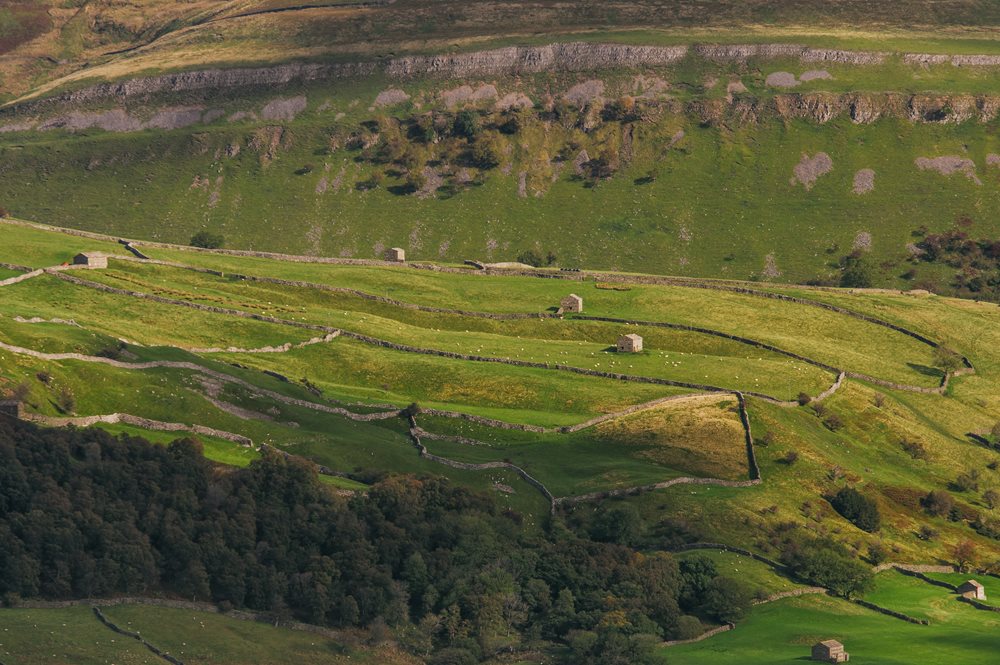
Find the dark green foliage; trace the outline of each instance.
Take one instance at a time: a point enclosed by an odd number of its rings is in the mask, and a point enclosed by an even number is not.
[[[869,560],[873,565],[877,566],[887,561],[890,553],[887,547],[881,543],[873,543],[868,546],[868,556]]]
[[[475,166],[484,169],[490,169],[499,165],[502,156],[498,138],[495,132],[491,132],[479,136],[472,145],[472,161]]]
[[[804,541],[791,541],[787,543],[782,554],[782,562],[788,566],[794,575],[807,582],[828,588],[836,594],[848,598],[860,595],[870,588],[873,581],[873,573],[869,567],[852,556],[843,544],[827,539],[816,539]]]
[[[862,256],[856,256],[852,255],[845,258],[843,262],[843,270],[840,282],[840,287],[851,288],[869,288],[873,286],[874,280],[874,272],[868,260]]]
[[[734,622],[741,620],[750,608],[754,597],[749,587],[739,580],[723,576],[718,576],[711,581],[707,588],[702,608],[707,615],[723,623]]]
[[[950,373],[962,368],[964,364],[960,355],[953,350],[945,346],[939,346],[934,349],[933,354],[934,365],[943,371]]]
[[[951,285],[954,289],[955,295],[966,297],[987,298],[995,301],[1000,299],[1000,240],[988,238],[974,239],[970,238],[968,232],[962,229],[972,226],[972,219],[965,218],[959,220],[953,228],[943,233],[925,235],[917,245],[921,252],[914,260],[930,263],[943,264],[955,269]]]
[[[627,545],[637,545],[644,531],[644,525],[638,510],[631,504],[626,503],[604,509],[600,512],[591,525],[591,537],[599,541]]]
[[[677,639],[684,640],[692,639],[699,636],[705,632],[705,628],[701,621],[696,617],[691,615],[683,615],[678,619]]]
[[[214,249],[222,247],[224,243],[224,239],[222,235],[203,230],[193,235],[189,243],[191,246],[210,249]]]
[[[853,488],[844,486],[830,501],[832,507],[842,516],[864,531],[875,532],[879,530],[881,522],[881,518],[878,506],[873,500],[865,496]]]
[[[667,554],[638,555],[626,547],[580,539],[564,529],[557,538],[523,530],[518,516],[501,510],[490,496],[474,494],[441,478],[388,477],[373,485],[367,494],[345,499],[319,483],[313,465],[268,452],[246,469],[222,473],[204,459],[199,442],[183,438],[163,448],[137,438],[115,438],[101,430],[39,429],[25,422],[2,420],[0,430],[0,598],[74,598],[124,594],[167,594],[257,610],[318,624],[370,627],[372,642],[392,640],[396,631],[423,654],[437,652],[435,663],[466,663],[518,640],[561,639],[571,630],[593,631],[597,637],[578,662],[644,662],[654,641],[676,634],[680,581],[676,562]]]
[[[457,135],[473,140],[478,137],[482,129],[481,123],[478,115],[471,111],[465,110],[457,114],[453,126],[453,132]]]
[[[680,599],[681,607],[687,610],[692,610],[700,606],[713,579],[719,575],[714,562],[707,557],[699,555],[682,560],[679,564],[679,569],[682,583]]]
[[[570,640],[570,653],[561,661],[569,665],[654,665],[661,662],[657,650],[659,640],[654,636],[643,634],[630,634],[614,628],[605,628],[598,632],[582,631],[574,634]]]
[[[948,516],[955,507],[955,502],[952,496],[947,492],[943,490],[933,490],[927,494],[921,502],[925,510],[930,514],[934,516]]]

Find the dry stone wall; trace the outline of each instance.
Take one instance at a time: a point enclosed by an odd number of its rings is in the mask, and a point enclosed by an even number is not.
[[[182,661],[163,651],[146,640],[139,633],[126,630],[116,625],[106,617],[99,607],[95,606],[92,609],[97,619],[112,631],[140,642],[146,649],[163,660],[174,665],[185,665]]]
[[[741,481],[734,481],[712,478],[690,477],[678,477],[666,481],[640,486],[595,492],[571,497],[560,497],[555,500],[557,504],[564,505],[601,500],[614,497],[633,496],[667,488],[681,484],[718,486],[738,488],[743,488],[758,485],[762,482],[759,478]]]
[[[550,513],[555,511],[556,500],[547,487],[520,467],[511,463],[499,461],[475,464],[456,461],[430,453],[420,438],[420,430],[414,417],[411,413],[408,417],[409,425],[409,435],[421,457],[450,467],[464,470],[477,471],[495,469],[507,469],[515,472],[525,481],[540,491],[550,503]]]
[[[719,634],[733,630],[737,627],[732,623],[728,623],[713,629],[709,630],[697,637],[685,640],[677,640],[665,641],[661,643],[661,646],[668,647],[694,643],[699,642]]]
[[[798,588],[772,594],[762,599],[754,601],[753,605],[759,605],[777,601],[787,598],[798,597],[803,595],[822,594],[827,593],[827,589],[822,587],[813,586]]]
[[[930,622],[926,619],[919,619],[898,611],[892,610],[861,599],[850,599],[856,604],[884,615],[899,619],[917,625],[929,625]]]

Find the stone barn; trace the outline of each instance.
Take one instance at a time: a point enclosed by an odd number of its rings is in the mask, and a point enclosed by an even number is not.
[[[621,353],[640,353],[643,349],[643,338],[636,334],[626,334],[618,338],[617,345],[617,351]]]
[[[583,298],[575,294],[570,294],[560,300],[560,305],[563,311],[568,312],[576,312],[578,313],[583,311]]]
[[[639,353],[642,349],[642,336],[631,334],[629,335],[623,335],[618,338],[618,353]]]
[[[968,580],[957,588],[957,593],[963,597],[975,600],[986,600],[986,596],[985,589],[983,585],[974,580]]]
[[[817,661],[831,663],[841,663],[849,661],[849,655],[845,650],[843,644],[835,640],[825,640],[819,642],[812,647],[812,660]]]
[[[94,252],[82,252],[73,257],[73,264],[76,265],[86,266],[92,268],[108,268],[108,261],[107,256],[102,253]]]
[[[17,400],[2,400],[0,403],[0,414],[18,419],[22,419],[24,414],[23,403]]]
[[[401,263],[406,261],[405,250],[401,248],[395,247],[389,249],[387,253],[387,260],[393,262],[399,262]]]

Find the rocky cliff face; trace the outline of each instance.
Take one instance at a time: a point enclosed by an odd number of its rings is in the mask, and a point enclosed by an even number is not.
[[[859,65],[881,64],[890,54],[886,52],[856,51],[811,48],[806,46],[793,44],[754,44],[744,45],[735,44],[731,45],[696,45],[693,50],[704,58],[717,62],[745,62],[753,58],[765,59],[784,58],[797,58],[803,63],[826,62]]]
[[[471,78],[562,71],[566,72],[644,68],[671,65],[692,54],[718,63],[743,63],[756,59],[795,58],[804,63],[826,62],[861,66],[882,64],[891,54],[887,52],[820,49],[794,44],[757,44],[652,46],[577,43],[524,47],[509,47],[461,54],[399,57],[391,60],[332,64],[298,63],[262,68],[213,69],[175,73],[96,85],[44,99],[33,100],[0,109],[0,132],[63,127],[71,130],[97,127],[111,131],[134,131],[145,128],[175,128],[216,120],[223,112],[196,107],[168,107],[157,110],[152,118],[135,118],[127,109],[131,101],[141,102],[155,95],[168,95],[194,91],[276,88],[295,83],[364,77],[379,74],[399,80],[427,77],[462,80]],[[762,101],[743,93],[723,100],[699,100],[688,104],[687,110],[707,124],[731,118],[741,122],[755,122],[768,115],[807,119],[822,123],[844,115],[859,123],[869,123],[884,117],[905,118],[915,122],[989,122],[997,117],[1000,101],[994,96],[952,95],[948,96],[863,93],[813,94],[780,94]],[[909,65],[1000,66],[1000,56],[901,54],[902,60]],[[291,119],[305,108],[305,97],[297,97],[294,107],[270,117],[267,106],[261,113],[265,119]],[[80,111],[81,106],[96,103],[106,105],[111,100],[119,107],[97,112]]]
[[[52,106],[74,105],[110,99],[120,100],[157,94],[214,89],[234,89],[250,87],[272,87],[298,82],[369,76],[378,73],[399,79],[429,76],[460,79],[471,77],[524,74],[551,71],[578,71],[670,65],[692,53],[715,62],[745,62],[751,59],[796,58],[805,63],[825,62],[865,66],[882,64],[890,54],[886,52],[818,49],[796,44],[756,44],[652,46],[584,43],[576,42],[527,47],[511,47],[450,55],[406,56],[387,60],[336,64],[299,63],[259,68],[214,69],[168,74],[100,84],[41,100],[29,101],[16,106],[23,111],[39,111]],[[1000,56],[962,55],[902,54],[904,62],[911,65],[1000,66]]]

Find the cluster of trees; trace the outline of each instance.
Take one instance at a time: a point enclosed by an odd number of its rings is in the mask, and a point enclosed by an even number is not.
[[[783,545],[781,560],[796,577],[810,583],[828,588],[833,592],[846,598],[858,597],[871,588],[874,576],[869,566],[857,559],[843,544],[828,538],[804,539],[791,539]]]
[[[258,610],[317,624],[390,628],[407,649],[441,663],[473,662],[500,650],[544,639],[564,642],[573,663],[643,663],[652,657],[652,644],[700,626],[686,611],[717,619],[734,618],[746,602],[742,587],[708,572],[683,574],[670,554],[641,554],[623,544],[596,541],[555,525],[546,531],[525,528],[518,514],[500,509],[493,499],[452,485],[445,478],[377,477],[367,494],[346,498],[334,495],[318,481],[313,465],[268,453],[245,470],[220,469],[204,459],[198,441],[184,438],[164,447],[95,430],[48,430],[4,419],[0,426],[0,597],[11,604],[21,597],[68,598],[128,594],[165,594]],[[628,539],[630,534],[611,530],[607,540]]]
[[[522,133],[532,122],[557,122],[565,127],[590,130],[602,122],[634,122],[642,119],[641,106],[634,98],[625,97],[600,108],[578,108],[563,100],[556,101],[550,110],[527,108],[514,108],[496,112],[465,110],[455,112],[435,111],[404,119],[383,115],[361,124],[363,128],[348,135],[336,135],[330,143],[335,146],[343,145],[360,152],[357,160],[381,167],[372,178],[358,185],[362,189],[372,189],[382,185],[386,175],[400,178],[403,184],[388,188],[395,193],[408,194],[422,189],[426,183],[424,169],[441,163],[487,170],[497,168],[513,146],[510,137]],[[598,181],[612,177],[621,167],[618,142],[611,140],[580,166],[580,177],[593,186]],[[582,147],[571,141],[555,157],[556,162],[574,159]],[[447,182],[441,189],[447,192],[465,184],[456,182]],[[543,151],[540,160],[548,161],[548,154]]]
[[[988,299],[996,301],[1000,300],[1000,240],[987,238],[973,239],[965,229],[971,227],[973,221],[967,218],[961,218],[952,229],[940,234],[929,234],[923,229],[916,231],[923,238],[915,245],[920,251],[914,255],[913,261],[943,264],[955,269],[952,281],[955,295]]]

